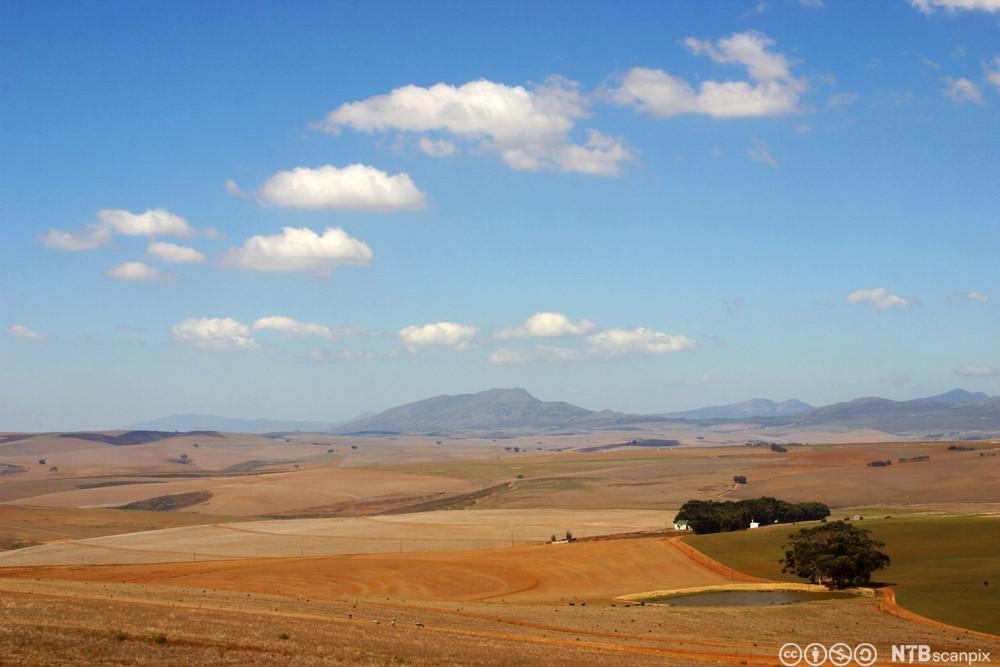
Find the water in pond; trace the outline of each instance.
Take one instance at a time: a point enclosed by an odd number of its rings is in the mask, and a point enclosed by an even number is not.
[[[837,592],[817,592],[786,590],[757,591],[751,590],[730,590],[726,591],[709,591],[684,595],[667,596],[646,600],[646,602],[688,607],[723,606],[763,606],[775,604],[785,604],[854,597],[853,593]]]

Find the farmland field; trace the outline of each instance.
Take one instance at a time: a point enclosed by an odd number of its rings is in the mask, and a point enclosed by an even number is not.
[[[876,573],[873,579],[893,585],[896,590],[898,602],[907,609],[946,623],[1000,635],[1000,561],[996,558],[1000,541],[1000,516],[911,516],[887,518],[866,514],[869,518],[855,523],[871,531],[872,536],[886,543],[885,551],[893,558],[891,567]],[[782,573],[778,562],[784,553],[783,544],[796,527],[782,526],[759,530],[685,537],[691,545],[713,558],[740,571],[760,577],[791,581],[802,581],[792,574]]]

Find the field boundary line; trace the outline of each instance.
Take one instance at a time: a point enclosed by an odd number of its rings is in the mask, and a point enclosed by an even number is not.
[[[878,599],[877,608],[882,612],[900,618],[946,630],[958,632],[968,635],[995,641],[1000,640],[1000,635],[975,630],[942,622],[922,615],[905,608],[897,602],[895,591],[891,586],[878,589],[882,596]]]

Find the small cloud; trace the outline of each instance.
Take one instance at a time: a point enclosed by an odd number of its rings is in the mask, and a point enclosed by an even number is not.
[[[141,262],[125,262],[109,269],[104,273],[109,277],[119,280],[134,281],[145,281],[168,280],[174,278],[173,274],[163,272],[158,269],[145,264]]]
[[[48,335],[44,333],[38,332],[22,324],[17,323],[10,326],[6,329],[6,333],[10,336],[19,338],[42,341],[47,339]]]
[[[533,315],[521,325],[514,327],[502,329],[495,332],[494,337],[501,340],[521,338],[551,338],[583,335],[596,328],[594,322],[585,319],[573,324],[565,315],[555,312],[540,312]]]
[[[225,187],[228,194],[232,196],[243,198],[247,197],[248,193],[244,192],[232,178],[225,180]]]
[[[94,222],[86,225],[76,231],[66,231],[51,229],[41,238],[42,243],[52,249],[73,252],[97,248],[109,242],[114,234],[129,236],[169,236],[188,237],[193,235],[194,231],[183,218],[164,209],[149,209],[141,214],[119,209],[103,209],[97,212]]]
[[[768,144],[764,141],[758,138],[753,138],[751,147],[745,150],[745,154],[754,161],[776,168],[779,163],[773,156],[770,151]]]
[[[993,367],[985,365],[965,364],[955,370],[955,373],[961,376],[973,378],[994,377],[1000,376],[1000,368]]]
[[[174,244],[168,242],[152,241],[147,247],[147,254],[161,261],[172,263],[200,263],[205,261],[205,255],[193,248]]]
[[[944,94],[957,103],[971,103],[979,105],[983,104],[984,100],[981,92],[973,82],[965,78],[951,79],[953,78],[945,78],[946,84]]]
[[[584,337],[584,345],[577,347],[546,346],[540,345],[527,349],[499,348],[489,356],[489,363],[497,365],[506,365],[536,363],[560,363],[585,360],[614,358],[632,354],[649,355],[660,355],[692,349],[697,346],[694,340],[682,335],[671,335],[641,327],[633,329],[610,329]]]
[[[373,335],[372,333],[357,327],[342,327],[332,328],[328,326],[316,323],[299,321],[289,317],[281,316],[271,316],[257,319],[252,326],[253,331],[263,331],[267,330],[280,332],[291,336],[300,337],[312,336],[335,340],[346,337],[355,336]]]
[[[890,292],[886,288],[864,288],[853,291],[846,297],[846,303],[853,304],[867,303],[873,308],[881,311],[896,308],[903,308],[911,306],[914,302],[911,300]]]
[[[1000,90],[1000,55],[996,55],[990,62],[985,74],[987,81]]]
[[[251,336],[250,329],[246,324],[230,318],[190,318],[172,326],[171,331],[175,341],[182,344],[189,345],[202,349],[228,351],[258,349],[258,345]]]
[[[260,235],[252,236],[241,246],[229,250],[222,259],[222,265],[247,270],[270,272],[310,272],[322,276],[328,276],[336,267],[349,265],[364,266],[370,263],[373,253],[367,244],[350,236],[341,228],[327,228],[321,235],[307,228],[284,227],[280,234],[268,236]]]
[[[361,164],[352,164],[342,168],[331,165],[326,165],[316,168],[299,167],[274,174],[260,188],[258,198],[262,204],[292,208],[327,210],[342,209],[386,212],[399,210],[423,208],[427,204],[425,194],[417,188],[408,174],[402,173],[391,175],[376,168]]]
[[[401,343],[412,352],[417,348],[429,346],[459,350],[467,349],[474,340],[478,332],[478,327],[451,322],[438,322],[421,325],[411,325],[400,330],[398,335]]]
[[[970,291],[968,292],[957,293],[948,297],[949,303],[967,302],[990,303],[992,299],[988,295],[975,291]]]
[[[930,14],[939,8],[949,12],[968,11],[982,11],[990,13],[1000,11],[1000,0],[909,0],[911,5],[926,14]]]
[[[457,147],[453,142],[441,139],[437,140],[426,137],[421,137],[418,143],[420,150],[426,154],[433,157],[443,157],[455,154]]]

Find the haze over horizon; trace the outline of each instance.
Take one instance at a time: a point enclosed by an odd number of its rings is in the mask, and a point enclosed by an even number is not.
[[[1000,199],[1000,7],[943,0],[895,0],[871,4],[775,0],[766,2],[608,5],[547,2],[492,8],[461,3],[255,6],[233,11],[225,6],[7,3],[0,7],[0,166],[0,263],[0,431],[50,431],[107,428],[179,413],[334,422],[432,396],[511,386],[590,409],[652,414],[734,403],[757,397],[825,405],[869,395],[904,400],[964,389],[1000,395],[998,216]]]

